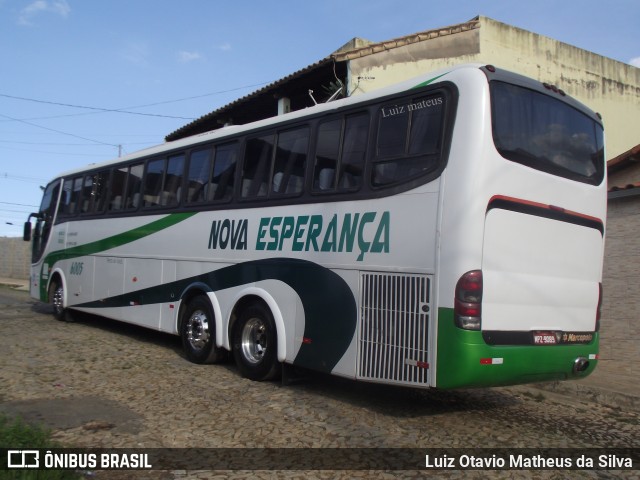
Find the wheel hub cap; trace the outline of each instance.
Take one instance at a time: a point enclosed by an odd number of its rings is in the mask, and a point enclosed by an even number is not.
[[[208,320],[205,313],[201,311],[195,311],[187,321],[187,338],[189,343],[194,350],[200,350],[205,347],[210,338]]]

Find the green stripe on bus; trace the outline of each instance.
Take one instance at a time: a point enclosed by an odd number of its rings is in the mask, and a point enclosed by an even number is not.
[[[492,346],[485,343],[481,332],[464,330],[455,326],[453,308],[439,308],[438,313],[438,338],[436,386],[440,388],[482,387],[584,378],[595,369],[598,360],[589,360],[589,365],[586,371],[578,377],[572,375],[572,371],[575,359],[579,357],[589,358],[589,354],[597,354],[599,347],[599,336],[597,332],[591,344],[581,345],[527,346],[520,345],[512,346]],[[495,358],[495,363],[487,362]]]
[[[195,215],[198,212],[184,212],[171,214],[142,226],[119,234],[96,241],[66,249],[55,251],[47,255],[43,262],[42,269],[46,267],[53,268],[57,262],[79,257],[98,253],[130,243],[148,236],[175,225]],[[40,293],[40,297],[42,300],[46,299],[46,282],[42,281],[43,270],[41,270]]]
[[[450,72],[447,72],[445,73],[432,78],[413,87],[414,89],[423,87],[427,86],[435,81],[448,74]]]

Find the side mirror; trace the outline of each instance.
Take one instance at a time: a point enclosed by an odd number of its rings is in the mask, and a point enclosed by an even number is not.
[[[32,226],[30,221],[32,217],[33,218],[40,219],[40,214],[36,213],[31,213],[28,218],[24,225],[23,230],[23,240],[26,241],[31,241],[32,235]]]
[[[24,223],[23,236],[23,240],[29,242],[31,239],[32,228],[30,220]]]

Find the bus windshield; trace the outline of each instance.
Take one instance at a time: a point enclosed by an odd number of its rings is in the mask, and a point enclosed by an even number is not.
[[[567,104],[548,95],[518,86],[499,81],[491,81],[493,138],[497,149],[504,158],[549,173],[589,184],[599,185],[604,177],[603,128],[598,122]]]
[[[32,256],[32,261],[35,262],[41,258],[48,240],[52,225],[57,204],[60,184],[60,180],[56,180],[48,185],[44,192],[43,199],[37,217],[37,222],[33,233]]]

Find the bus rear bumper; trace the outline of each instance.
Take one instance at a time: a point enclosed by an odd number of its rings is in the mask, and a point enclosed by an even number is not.
[[[444,389],[455,388],[499,386],[549,381],[567,380],[584,378],[593,372],[597,364],[599,345],[599,333],[595,333],[592,341],[587,344],[565,345],[488,345],[484,340],[481,332],[464,330],[454,326],[452,309],[439,308],[436,387]]]

